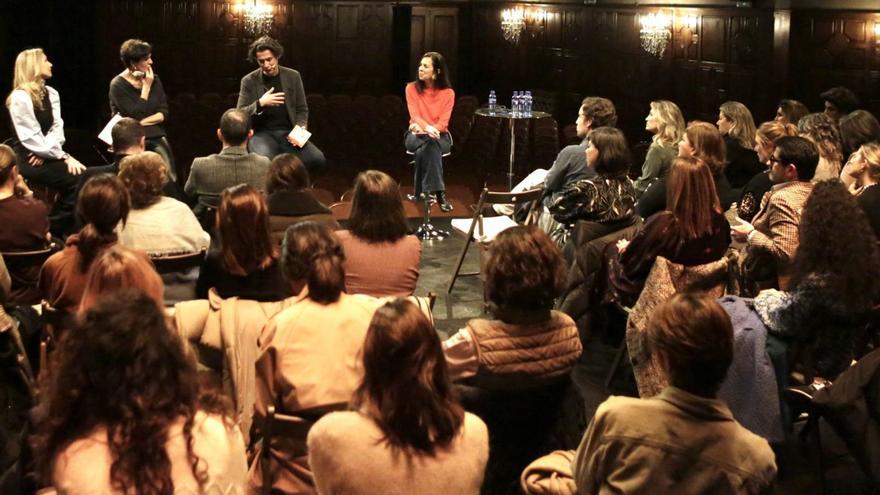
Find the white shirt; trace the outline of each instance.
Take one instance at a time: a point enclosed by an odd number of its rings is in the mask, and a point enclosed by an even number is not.
[[[23,147],[40,158],[61,160],[65,154],[62,148],[65,139],[61,114],[59,93],[52,87],[46,85],[53,114],[53,123],[47,134],[44,135],[35,114],[34,105],[30,95],[25,90],[17,89],[12,92],[10,98],[9,113],[17,136]]]

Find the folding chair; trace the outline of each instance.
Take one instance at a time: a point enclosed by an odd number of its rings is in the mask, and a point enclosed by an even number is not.
[[[507,216],[492,217],[493,227],[490,232],[484,229],[484,221],[482,213],[484,206],[495,204],[512,204],[516,205],[529,204],[531,213],[527,218],[525,224],[527,225],[533,222],[536,217],[537,208],[544,191],[543,187],[515,193],[511,192],[494,192],[484,187],[477,204],[466,234],[467,238],[457,263],[456,268],[447,289],[447,293],[451,293],[455,283],[459,276],[469,276],[480,275],[481,271],[461,273],[461,268],[471,242],[477,242],[481,247],[481,269],[482,267],[482,252],[497,234],[517,224]],[[453,227],[463,232],[465,231],[456,227],[457,222],[453,220]]]
[[[349,403],[335,403],[299,412],[295,415],[290,415],[278,413],[274,405],[269,405],[263,428],[263,446],[260,453],[260,466],[262,477],[262,495],[271,495],[274,481],[270,459],[272,440],[275,436],[300,440],[304,443],[312,426],[324,415],[330,412],[346,410]]]

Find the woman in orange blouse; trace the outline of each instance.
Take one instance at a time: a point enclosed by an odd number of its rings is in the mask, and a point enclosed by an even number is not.
[[[448,132],[448,125],[455,100],[455,94],[450,85],[446,62],[442,55],[436,52],[426,52],[420,62],[417,80],[407,85],[405,90],[410,119],[410,124],[405,137],[405,146],[407,151],[415,155],[415,178],[414,182],[416,198],[420,198],[422,194],[435,194],[441,211],[450,212],[454,207],[446,200],[442,166],[442,156],[449,153],[453,141]]]

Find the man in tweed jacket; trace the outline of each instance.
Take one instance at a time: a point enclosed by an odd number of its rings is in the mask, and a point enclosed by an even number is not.
[[[746,222],[732,226],[732,236],[738,241],[747,242],[746,255],[744,262],[749,278],[759,281],[775,278],[780,289],[787,290],[794,258],[799,244],[799,226],[803,208],[812,189],[812,180],[819,160],[818,148],[811,141],[800,137],[784,137],[777,140],[775,152],[770,159],[770,178],[775,184],[762,200],[760,209],[754,218],[753,225]]]
[[[197,198],[198,202],[194,210],[199,218],[208,210],[217,208],[221,192],[228,187],[240,184],[248,184],[261,191],[265,191],[265,185],[270,163],[269,158],[247,151],[247,143],[253,133],[250,127],[250,118],[243,109],[230,109],[225,112],[221,118],[217,136],[223,146],[220,153],[194,159],[189,176],[184,188],[186,194]]]

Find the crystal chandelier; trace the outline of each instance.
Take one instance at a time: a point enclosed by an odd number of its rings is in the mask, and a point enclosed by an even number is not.
[[[241,16],[244,29],[249,33],[256,36],[266,33],[270,31],[274,23],[273,14],[273,6],[262,3],[260,0],[253,0],[253,4],[246,4],[240,3],[235,5],[235,12]]]
[[[640,18],[641,29],[640,34],[641,47],[646,51],[661,59],[671,38],[671,16],[662,13],[652,13]]]
[[[504,39],[510,43],[517,44],[521,33],[525,26],[525,11],[521,8],[509,8],[502,11],[501,16],[501,28]]]

